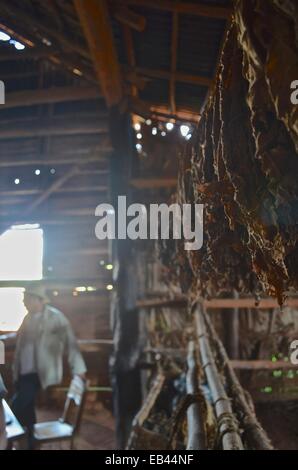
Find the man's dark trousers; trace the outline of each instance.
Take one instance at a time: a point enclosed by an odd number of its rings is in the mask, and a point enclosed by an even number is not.
[[[33,433],[34,425],[36,422],[36,418],[35,407],[37,395],[40,388],[40,384],[38,376],[35,372],[30,374],[20,375],[18,380],[16,384],[16,392],[12,400],[12,409],[14,413],[22,425],[27,428],[28,438],[28,448],[31,449],[34,447],[34,442]]]

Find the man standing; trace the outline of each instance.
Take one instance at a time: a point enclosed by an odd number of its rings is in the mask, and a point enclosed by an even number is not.
[[[45,289],[40,283],[33,283],[26,288],[24,295],[24,304],[28,312],[18,332],[13,370],[16,387],[16,393],[13,399],[12,408],[17,418],[27,428],[29,440],[29,448],[33,448],[33,431],[36,420],[35,411],[35,402],[39,388],[45,389],[50,386],[61,383],[63,375],[63,353],[67,353],[69,365],[73,375],[78,375],[84,378],[87,370],[71,327],[69,322],[62,312],[48,305]]]

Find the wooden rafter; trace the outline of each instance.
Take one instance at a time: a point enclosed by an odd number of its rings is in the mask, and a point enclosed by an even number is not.
[[[80,169],[78,172],[78,174],[83,175],[102,175],[106,173],[103,173],[103,170],[89,169]],[[105,169],[104,171],[106,171]]]
[[[104,120],[95,120],[97,119],[65,121],[65,119],[57,118],[55,119],[40,120],[34,119],[25,123],[27,124],[22,123],[14,125],[0,125],[0,139],[5,139],[46,136],[53,135],[58,136],[62,135],[93,134],[104,134],[108,132],[107,122]]]
[[[204,86],[208,87],[212,86],[213,82],[213,78],[197,75],[186,74],[186,73],[175,71],[173,74],[171,71],[158,69],[154,69],[142,67],[138,67],[130,68],[132,67],[122,66],[127,72],[132,71],[139,75],[142,75],[146,77],[161,79],[170,80],[172,79],[178,82],[187,83],[191,84]]]
[[[59,189],[71,178],[78,173],[78,171],[80,167],[78,165],[74,165],[65,173],[59,178],[52,183],[49,188],[48,188],[39,195],[32,203],[27,206],[22,215],[26,216],[31,213],[39,206],[49,198],[53,193]]]
[[[33,26],[37,31],[39,31],[50,39],[54,39],[64,48],[73,52],[80,55],[86,59],[91,59],[88,50],[87,50],[79,44],[66,36],[59,31],[49,26],[45,23],[27,13],[23,10],[12,5],[8,2],[2,2],[1,7],[4,11],[4,15],[6,15],[16,21],[28,28],[32,29]]]
[[[72,193],[79,192],[77,193],[88,192],[104,192],[108,190],[108,186],[96,185],[98,186],[77,186],[61,187],[55,190],[55,193]],[[38,189],[30,189],[26,190],[18,190],[0,191],[0,197],[23,196],[28,196],[39,195],[43,193],[43,191]],[[1,201],[1,206],[5,205],[7,201]]]
[[[18,72],[4,72],[6,73],[1,73],[1,78],[4,82],[12,79],[16,79],[20,78],[20,73]],[[30,78],[32,77],[36,77],[38,74],[38,72],[36,71],[28,71],[22,73],[22,79]]]
[[[16,30],[12,29],[5,24],[4,25],[1,21],[0,26],[0,30],[13,37],[19,41],[23,44],[29,47],[29,48],[34,46],[34,44],[31,40],[15,31]]]
[[[50,279],[44,279],[43,283],[47,289],[52,289],[57,288],[59,291],[77,286],[84,286],[88,285],[95,286],[98,288],[102,288],[106,290],[106,284],[97,278],[75,278],[71,279],[61,278],[52,278]],[[12,280],[10,281],[0,281],[0,288],[7,287],[24,287],[24,285],[27,282],[23,280]],[[103,256],[108,254],[107,249],[99,249],[97,254],[102,254]]]
[[[210,18],[220,18],[224,19],[229,18],[232,12],[232,8],[228,7],[224,7],[212,5],[206,5],[195,3],[189,2],[182,2],[170,0],[113,0],[113,3],[117,3],[134,6],[140,6],[160,10],[170,11],[180,13],[207,17]]]
[[[47,5],[49,9],[50,9],[56,24],[59,32],[62,32],[65,26],[65,23],[63,15],[61,15],[61,10],[58,6],[56,0],[53,0],[49,2],[48,3]]]
[[[175,178],[138,178],[130,180],[130,185],[135,188],[138,189],[151,189],[164,188],[168,188],[175,187],[177,184],[177,179]]]
[[[94,0],[73,0],[89,47],[95,70],[105,99],[108,106],[118,105],[121,101],[123,96],[123,89],[121,73],[114,42],[113,34],[108,11],[107,4],[105,0],[98,1]]]
[[[108,248],[101,248],[97,246],[98,247],[82,248],[76,248],[72,250],[68,248],[65,252],[64,249],[60,254],[61,256],[66,255],[70,256],[71,255],[77,257],[78,255],[85,256],[93,256],[106,255],[109,253]]]
[[[20,213],[16,212],[1,210],[0,212],[0,216],[4,218],[5,216],[5,220],[3,220],[4,229],[2,231],[6,230],[12,225],[17,225],[25,223],[29,223],[29,220],[34,219],[38,222],[38,221],[42,216],[41,212],[36,213],[33,209],[31,215],[31,211],[27,214],[24,212]],[[60,209],[55,210],[47,211],[47,216],[51,219],[59,217],[90,217],[94,216],[94,208],[89,206],[87,207],[81,207],[78,209],[74,208]],[[49,197],[47,196],[45,200]]]
[[[106,157],[111,150],[109,147],[105,151],[104,147],[101,152],[99,152],[93,157],[86,156],[86,154],[82,152],[81,158],[66,158],[63,156],[59,157],[59,155],[54,158],[49,158],[49,157],[45,159],[41,158],[37,159],[7,159],[9,160],[0,159],[0,168],[18,167],[27,166],[39,165],[40,166],[51,165],[55,166],[66,165],[70,165],[83,162],[81,159],[88,160],[88,163],[95,162],[105,162],[107,161]]]
[[[118,5],[120,6],[116,6],[114,13],[115,18],[121,23],[126,26],[130,28],[132,28],[139,32],[145,31],[144,30],[146,25],[146,21],[145,17],[136,13],[129,9],[124,5]]]
[[[161,299],[157,298],[147,299],[140,299],[136,301],[136,307],[140,309],[163,308],[161,307],[185,308],[187,305],[187,298],[182,296],[180,296],[176,298],[170,298],[166,299],[166,298]]]
[[[53,182],[50,186],[33,200],[20,214],[16,213],[15,218],[13,222],[9,222],[8,218],[11,214],[5,211],[0,212],[1,216],[5,216],[5,223],[1,227],[1,233],[8,229],[11,225],[16,225],[26,220],[32,213],[56,191],[60,188],[71,178],[77,174],[80,167],[79,165],[73,165],[70,169],[59,178]],[[55,211],[60,215],[64,215],[63,212]]]
[[[191,109],[176,108],[176,113],[172,114],[167,113],[165,106],[150,104],[151,113],[151,117],[155,117],[159,120],[164,121],[168,121],[168,119],[172,119],[180,121],[186,121],[196,123],[199,121],[200,115],[197,110]]]
[[[15,218],[13,222],[9,222],[7,217],[12,214],[4,211],[1,212],[1,215],[6,217],[5,224],[2,225],[1,230],[1,234],[9,227],[13,224],[23,223],[21,222],[28,220],[28,216],[30,217],[35,212],[37,207],[44,203],[51,195],[58,191],[62,189],[66,182],[75,176],[81,174],[88,160],[88,158],[79,164],[74,165],[66,172],[52,183],[45,191],[40,192],[37,196],[20,214],[16,213]],[[54,215],[61,216],[77,216],[92,215],[93,211],[89,208],[83,208],[81,209],[72,209],[56,210]],[[90,171],[94,174],[94,170]]]
[[[173,115],[176,111],[175,88],[175,78],[177,63],[177,57],[178,35],[178,15],[177,11],[174,11],[172,21],[172,32],[171,55],[171,65],[170,88],[170,110]]]
[[[23,221],[21,220],[17,223],[37,223],[43,226],[56,226],[85,225],[88,223],[92,223],[92,216],[88,217],[68,217],[64,215],[48,214],[46,216],[41,214],[36,215],[30,215],[26,217]],[[15,224],[15,219],[10,218],[6,218],[7,223],[7,227],[11,226],[11,225]]]
[[[133,99],[131,103],[131,107],[134,113],[145,118],[152,118],[161,121],[168,121],[169,119],[173,119],[176,121],[186,121],[195,123],[199,123],[200,116],[199,112],[193,109],[187,109],[177,108],[174,114],[169,113],[168,106],[162,105],[160,104],[147,102],[136,99]]]
[[[96,78],[91,72],[88,66],[86,67],[85,63],[78,57],[73,58],[68,54],[63,53],[60,49],[58,50],[53,47],[47,47],[38,45],[38,42],[32,42],[31,40],[24,38],[21,42],[28,46],[26,50],[22,51],[21,56],[17,51],[13,50],[10,52],[3,52],[0,56],[0,61],[8,61],[34,59],[46,59],[54,66],[62,69],[72,76],[81,76],[92,83],[96,83]],[[0,25],[0,29],[6,32],[15,38],[19,37],[16,31],[17,27],[12,30],[11,28],[4,27],[4,25]]]
[[[83,208],[78,208],[80,209],[70,208],[58,210],[55,210],[55,215],[53,212],[52,215],[63,216],[83,217],[88,216],[94,216],[94,208],[92,207],[87,207]]]
[[[7,52],[3,51],[0,56],[0,62],[18,60],[24,60],[39,59],[44,57],[48,57],[50,55],[54,53],[52,49],[53,48],[45,47],[46,46],[41,47],[37,47],[29,46],[31,47],[27,47],[24,51],[23,50],[21,55],[16,52],[18,51],[12,50]],[[2,29],[1,26],[0,24],[0,29]],[[13,33],[14,35],[15,37],[15,33]]]
[[[135,69],[136,65],[135,52],[134,53],[133,40],[131,30],[127,25],[123,25],[123,33],[125,44],[127,58],[129,66],[133,69]],[[137,76],[135,72],[133,72],[133,76],[132,78],[134,82],[134,83],[131,84],[131,92],[133,97],[137,97],[138,95],[138,89],[136,85],[135,84],[137,80]]]
[[[74,75],[84,77],[88,82],[92,83],[96,83],[95,75],[91,74],[92,70],[85,66],[82,61],[76,59],[72,59],[69,55],[62,54],[61,51],[54,50],[52,47],[43,48],[45,47],[35,47],[31,46],[30,49],[23,51],[21,55],[18,55],[16,51],[6,52],[0,55],[0,62],[5,61],[9,61],[33,59],[46,59],[55,67],[62,69],[73,77]],[[29,73],[33,75],[33,71]]]
[[[6,103],[0,107],[3,109],[12,108],[22,106],[29,106],[41,104],[60,103],[60,102],[77,101],[100,98],[101,96],[98,87],[95,86],[91,87],[54,87],[47,89],[29,90],[6,93]]]

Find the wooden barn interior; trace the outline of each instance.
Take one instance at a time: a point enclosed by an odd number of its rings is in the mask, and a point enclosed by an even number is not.
[[[0,0],[0,156],[0,340],[5,346],[5,362],[0,369],[7,391],[7,405],[14,393],[12,366],[15,348],[12,340],[25,315],[21,299],[28,281],[44,282],[51,305],[62,311],[71,323],[87,366],[88,385],[78,431],[72,444],[75,449],[180,450],[298,449],[298,91],[298,5],[296,0]],[[154,205],[203,205],[203,239],[201,248],[187,251],[184,239],[137,236],[98,239],[95,229],[99,218],[96,209],[100,204],[111,204],[117,216],[118,196],[126,196],[127,205],[142,204],[147,210]],[[72,376],[66,362],[63,382],[40,392],[37,405],[37,422],[59,419]],[[42,449],[69,449],[69,442],[47,441]],[[119,213],[117,227],[131,219]],[[11,438],[11,444],[18,449],[18,439]]]

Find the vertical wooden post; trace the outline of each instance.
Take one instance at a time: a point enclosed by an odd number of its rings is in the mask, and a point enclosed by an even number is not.
[[[114,396],[114,409],[116,420],[116,436],[118,448],[125,448],[131,429],[132,421],[141,405],[140,371],[138,365],[138,314],[135,306],[134,289],[133,283],[137,282],[137,277],[133,275],[133,257],[131,253],[131,241],[126,239],[115,239],[112,244],[112,259],[114,267],[113,276],[114,289],[112,295],[111,309],[114,347],[113,355],[111,359],[111,373]],[[119,195],[127,195],[127,205],[130,201],[129,181],[131,168],[132,148],[130,136],[131,132],[130,118],[128,114],[120,114],[118,108],[110,108],[110,120],[111,138],[114,149],[110,160],[111,190],[111,202],[117,212],[117,199]]]
[[[227,311],[223,317],[225,334],[225,340],[227,352],[230,359],[239,359],[239,308],[234,308]],[[234,291],[233,295],[236,299],[238,296],[238,292]]]

